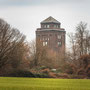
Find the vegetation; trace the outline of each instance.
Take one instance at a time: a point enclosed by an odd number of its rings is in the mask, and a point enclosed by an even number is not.
[[[21,77],[31,77],[50,78],[81,78],[90,78],[90,32],[87,28],[87,24],[83,22],[81,22],[78,24],[74,33],[69,34],[70,42],[71,46],[70,50],[67,51],[67,47],[65,55],[61,54],[62,53],[57,53],[47,48],[49,47],[45,46],[42,46],[42,42],[40,42],[40,40],[30,42],[30,43],[27,42],[25,38],[25,35],[21,33],[18,29],[14,28],[11,27],[7,22],[2,19],[0,19],[0,76],[4,76]],[[63,53],[63,49],[62,47],[62,51]]]
[[[33,78],[11,78],[3,77],[5,78],[1,77],[0,78],[0,90],[90,90],[90,80],[82,79],[84,80],[80,79],[73,79],[75,80],[71,79],[47,79]]]
[[[12,28],[7,22],[2,19],[0,19],[0,76],[4,76],[10,73],[14,70],[16,69],[18,70],[19,68],[23,68],[24,70],[23,65],[24,67],[26,63],[25,62],[29,63],[27,61],[28,54],[29,52],[29,48],[27,43],[25,39],[25,34],[24,36],[21,32],[20,34],[20,31],[15,28]]]

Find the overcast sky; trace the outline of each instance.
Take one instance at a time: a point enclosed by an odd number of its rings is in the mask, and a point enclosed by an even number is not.
[[[36,28],[39,28],[40,26],[40,22],[47,18],[47,17],[51,16],[55,18],[56,19],[61,22],[61,27],[65,29],[67,33],[72,32],[74,31],[77,24],[81,21],[87,22],[88,24],[88,28],[90,28],[90,0],[0,0],[0,18],[2,18],[14,27],[18,29],[27,36],[27,40],[29,41],[33,39],[35,39],[35,34]]]

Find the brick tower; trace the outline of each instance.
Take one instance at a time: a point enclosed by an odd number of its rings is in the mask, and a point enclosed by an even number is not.
[[[57,52],[61,53],[65,53],[65,32],[66,34],[65,29],[61,28],[61,23],[52,17],[51,16],[49,17],[43,21],[41,23],[41,28],[37,28],[36,33],[36,42],[38,38],[42,43],[43,46],[47,46],[49,48],[47,49],[54,50],[52,51],[59,53]]]

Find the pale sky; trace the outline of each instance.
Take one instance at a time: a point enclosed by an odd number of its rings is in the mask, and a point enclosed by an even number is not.
[[[26,35],[28,41],[32,41],[31,40],[35,39],[35,34],[36,28],[39,28],[40,26],[40,22],[47,18],[47,17],[51,16],[53,17],[60,22],[61,22],[61,27],[65,29],[67,33],[72,32],[74,31],[77,24],[81,21],[87,22],[88,23],[88,27],[90,31],[90,0],[0,0],[0,18],[2,18],[9,23],[9,24],[18,29],[24,34]],[[68,38],[67,41],[68,43]]]

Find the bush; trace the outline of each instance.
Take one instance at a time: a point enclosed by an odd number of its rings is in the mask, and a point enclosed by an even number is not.
[[[44,73],[38,73],[34,74],[36,76],[34,77],[41,78],[50,78],[48,74]]]
[[[87,67],[90,63],[90,55],[83,55],[79,58],[79,63],[81,68],[82,66],[85,70]]]
[[[77,75],[86,75],[86,73],[84,69],[82,68],[81,68],[77,71]]]
[[[73,75],[70,75],[70,78],[73,79],[84,79],[86,77],[82,75],[71,74]]]
[[[48,73],[51,71],[47,68],[40,71],[43,73],[49,74]]]
[[[69,75],[65,73],[61,73],[63,74],[58,74],[58,77],[61,78],[69,78]]]
[[[63,73],[72,74],[74,73],[74,67],[75,69],[74,65],[66,63],[63,67],[63,69],[62,67]]]
[[[51,72],[49,72],[49,77],[53,78],[57,78],[57,75],[55,73]]]
[[[87,76],[88,77],[90,78],[90,66],[89,64],[86,70]]]
[[[19,70],[14,70],[13,72],[7,75],[7,76],[16,77],[34,77],[36,76],[29,71]]]

